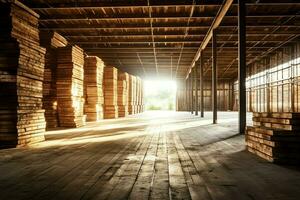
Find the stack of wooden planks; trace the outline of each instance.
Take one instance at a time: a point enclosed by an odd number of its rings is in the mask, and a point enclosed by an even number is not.
[[[133,114],[133,75],[130,75],[129,73],[128,84],[128,114],[131,114],[129,115]]]
[[[135,107],[136,113],[140,113],[140,84],[141,80],[140,77],[136,77],[136,98]]]
[[[104,67],[105,67],[104,63],[101,59],[96,56],[87,56],[86,58],[85,56],[84,70],[84,74],[85,104],[84,108],[87,120],[88,121],[97,121],[101,119],[103,119],[103,106],[104,102],[103,89],[103,81]]]
[[[300,163],[300,136],[299,132],[300,128],[300,113],[253,113],[253,126],[248,126],[246,132],[246,136],[247,150],[269,161],[277,163],[284,163],[291,164]]]
[[[45,49],[40,46],[39,39],[38,20],[39,16],[27,7],[16,1],[12,1],[9,3],[0,2],[0,25],[1,29],[0,34],[0,85],[1,83],[0,92],[1,103],[0,108],[0,143],[2,147],[6,147],[23,145],[44,140],[45,124],[44,111],[42,108],[43,87],[44,65]]]
[[[58,48],[57,63],[57,83],[56,81],[57,89],[58,112],[59,118],[60,126],[65,127],[79,127],[85,125],[85,117],[83,114],[83,107],[84,103],[83,92],[83,85],[84,73],[83,69],[84,61],[84,57],[83,50],[77,46],[67,45],[69,46]]]
[[[45,64],[44,76],[43,89],[43,109],[45,109],[46,129],[53,128],[59,126],[57,108],[57,102],[56,81],[57,59],[57,48],[61,47],[65,47],[68,43],[66,39],[57,33],[55,32],[51,32],[41,31],[40,36],[41,46],[46,47]]]
[[[128,115],[128,95],[129,75],[128,73],[120,72],[119,70],[118,77],[118,90],[117,88],[118,94],[118,112],[119,117],[124,117]]]
[[[106,66],[104,69],[104,82],[103,80],[104,86],[103,84],[104,88],[104,119],[107,119],[118,118],[118,107],[117,103],[118,95],[117,89],[118,79],[118,69],[114,67],[110,66]]]
[[[137,98],[137,78],[134,76],[132,76],[132,114],[136,114],[137,113],[137,109],[136,105],[138,104],[136,104]]]
[[[144,83],[142,79],[141,84],[141,98],[140,96],[141,100],[141,112],[144,112],[145,108],[144,101]]]
[[[137,87],[138,85],[137,102],[137,113],[139,113],[143,112],[144,107],[143,104],[143,82],[141,78],[139,77],[137,78],[138,82]]]

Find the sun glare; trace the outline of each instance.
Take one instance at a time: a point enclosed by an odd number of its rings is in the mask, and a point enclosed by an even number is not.
[[[146,110],[174,110],[175,108],[176,94],[176,83],[175,81],[167,80],[145,80],[144,85],[144,93],[145,100]]]

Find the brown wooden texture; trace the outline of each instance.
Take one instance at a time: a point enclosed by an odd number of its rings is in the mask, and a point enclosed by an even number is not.
[[[69,46],[58,48],[57,61],[57,79],[56,83],[57,87],[58,111],[59,119],[60,126],[65,127],[79,127],[84,125],[86,120],[84,114],[83,115],[84,109],[83,87],[84,71],[83,67],[84,63],[84,59],[83,50],[77,46],[67,45]]]
[[[42,107],[43,87],[45,55],[45,49],[39,46],[38,15],[19,2],[4,3],[0,2],[0,25],[1,29],[0,34],[0,86],[0,103],[0,113],[1,118],[0,123],[0,147],[22,145],[24,145],[44,140],[44,135],[46,124],[44,116],[44,110]]]
[[[300,127],[299,122],[300,118],[299,113],[266,113],[253,113],[253,127],[247,127],[246,133],[246,137],[247,149],[251,152],[269,161],[279,163],[285,163],[292,164],[299,163],[300,143],[300,136],[299,131]]]
[[[67,40],[57,33],[55,32],[51,32],[41,31],[40,34],[40,38],[41,46],[46,47],[45,64],[44,74],[43,89],[43,109],[45,109],[46,128],[54,128],[59,126],[57,107],[57,90],[56,85],[57,63],[57,48],[66,46],[68,44]]]
[[[247,105],[248,111],[257,112],[300,112],[299,87],[300,65],[299,55],[300,57],[300,43],[298,42],[284,47],[274,52],[269,57],[265,57],[250,65],[247,69]],[[235,82],[235,98],[237,103],[237,86]]]
[[[226,111],[231,110],[233,109],[232,94],[233,96],[232,83],[231,81],[225,81],[219,80],[217,84],[218,110],[221,111]],[[186,111],[188,110],[188,106],[186,92],[185,84],[181,82],[179,82],[177,90],[177,111]],[[204,110],[207,111],[211,111],[212,107],[211,106],[211,102],[212,98],[211,93],[211,82],[209,81],[204,81],[203,89],[204,105]],[[198,102],[199,106],[198,106],[200,109],[201,98],[200,94],[201,96],[200,90],[198,90]],[[193,93],[195,99],[195,90]]]
[[[84,67],[84,92],[85,100],[84,109],[86,116],[87,121],[97,121],[101,119],[103,119],[103,108],[104,102],[103,87],[104,63],[101,59],[95,56],[86,56],[84,62],[85,60]]]
[[[55,199],[59,200],[116,199],[158,199],[165,200],[169,199],[224,200],[263,200],[267,199],[296,200],[300,196],[299,183],[299,167],[292,167],[273,165],[264,160],[245,151],[244,135],[237,135],[237,114],[225,112],[219,112],[220,118],[231,120],[219,121],[219,125],[213,125],[206,120],[211,120],[211,113],[206,113],[206,119],[192,116],[188,113],[178,112],[150,112],[125,119],[114,119],[88,123],[86,127],[46,132],[46,141],[37,145],[33,148],[21,148],[4,150],[0,150],[0,183],[0,199],[41,199],[46,200]]]
[[[118,98],[118,90],[117,92],[118,86],[118,69],[114,67],[110,66],[106,66],[104,69],[104,82],[103,80],[104,86],[104,117],[105,119],[118,118],[118,102],[117,104]]]
[[[119,70],[118,75],[118,89],[117,87],[118,95],[118,107],[119,117],[124,117],[128,115],[128,101],[129,83],[129,75],[128,73],[120,72]]]

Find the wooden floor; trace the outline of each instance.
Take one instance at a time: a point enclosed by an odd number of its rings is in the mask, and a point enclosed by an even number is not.
[[[245,151],[244,140],[243,136],[237,134],[237,113],[219,113],[219,125],[212,125],[210,113],[203,119],[193,116],[188,113],[162,112],[150,112],[123,119],[107,120],[96,123],[91,123],[83,128],[51,131],[47,133],[47,141],[29,148],[24,148],[0,150],[0,200],[25,199],[73,199],[181,199],[219,199],[224,200],[263,199],[281,200],[300,199],[300,172],[299,168],[271,164]]]

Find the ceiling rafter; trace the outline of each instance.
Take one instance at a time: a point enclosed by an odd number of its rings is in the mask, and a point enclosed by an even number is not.
[[[158,66],[156,55],[156,43],[154,37],[153,24],[152,13],[152,9],[150,5],[150,0],[147,0],[148,5],[148,9],[150,21],[151,32],[152,38],[152,42],[154,57],[156,71],[157,75],[159,75]]]

